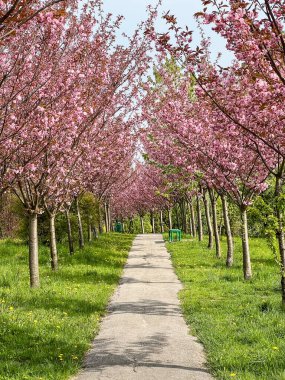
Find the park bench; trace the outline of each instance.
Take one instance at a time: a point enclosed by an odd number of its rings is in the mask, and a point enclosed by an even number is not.
[[[179,229],[170,229],[169,232],[169,242],[173,242],[174,240],[173,238],[175,234],[176,237],[176,241],[181,241],[182,233],[181,235],[181,230]]]

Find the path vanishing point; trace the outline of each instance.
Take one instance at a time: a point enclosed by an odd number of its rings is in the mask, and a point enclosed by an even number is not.
[[[86,357],[84,367],[75,380],[102,380],[106,379],[119,380],[153,380],[185,380],[208,380],[213,379],[205,365],[206,360],[202,347],[193,336],[189,335],[188,328],[182,316],[177,294],[182,287],[173,270],[170,258],[161,235],[138,235],[134,241],[121,281],[110,303],[108,315],[103,319],[99,333]]]

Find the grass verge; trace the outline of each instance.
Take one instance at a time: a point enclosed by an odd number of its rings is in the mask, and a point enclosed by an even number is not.
[[[285,380],[285,313],[281,306],[279,269],[265,241],[261,239],[251,239],[250,244],[254,277],[251,281],[244,282],[242,272],[242,258],[240,241],[236,241],[235,248],[236,261],[234,267],[230,269],[225,267],[225,259],[219,260],[215,258],[214,252],[207,249],[206,242],[201,243],[187,240],[167,245],[172,257],[177,275],[184,284],[184,288],[180,294],[183,311],[187,322],[191,327],[191,332],[198,337],[206,349],[208,362],[213,374],[219,379],[260,380]],[[223,252],[226,252],[226,242],[222,241]]]
[[[20,242],[8,241],[0,241],[0,380],[29,380],[33,379],[56,380],[67,379],[79,369],[84,355],[98,329],[100,317],[104,315],[108,301],[118,282],[133,239],[133,235],[119,234],[109,234],[100,237],[99,239],[71,257],[64,247],[59,247],[60,267],[59,272],[51,273],[49,259],[49,251],[47,247],[40,247],[41,279],[41,288],[34,290],[29,289],[28,269],[28,251],[26,246]]]

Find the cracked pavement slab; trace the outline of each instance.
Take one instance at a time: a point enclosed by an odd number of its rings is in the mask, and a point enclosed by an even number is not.
[[[138,235],[134,241],[120,284],[110,302],[108,315],[103,319],[99,333],[86,357],[83,369],[73,380],[103,380],[107,379],[120,380],[182,380],[186,379],[199,380],[213,380],[205,364],[206,361],[202,346],[195,337],[189,335],[188,328],[182,316],[177,293],[182,289],[182,285],[175,274],[167,251],[161,235]]]

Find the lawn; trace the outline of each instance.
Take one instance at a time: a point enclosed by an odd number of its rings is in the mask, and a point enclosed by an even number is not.
[[[41,289],[29,290],[28,265],[28,255],[27,246],[20,242],[6,241],[0,241],[0,380],[46,379],[55,380],[68,379],[69,375],[75,374],[82,363],[83,357],[98,329],[100,318],[104,315],[108,301],[118,282],[133,239],[131,235],[110,234],[102,236],[95,242],[89,245],[83,250],[70,257],[65,248],[59,246],[60,268],[56,274],[51,272],[49,262],[49,251],[47,247],[41,247],[40,252],[41,274]]]
[[[192,332],[203,343],[206,350],[208,362],[213,374],[219,379],[260,380],[278,380],[285,379],[285,312],[281,306],[281,297],[279,283],[279,269],[265,241],[261,239],[251,239],[250,245],[251,249],[254,278],[248,282],[244,282],[242,272],[241,243],[237,240],[235,245],[236,261],[232,269],[225,268],[225,257],[221,260],[216,259],[213,251],[209,251],[206,247],[206,241],[202,244],[196,241],[185,240],[181,242],[167,244],[178,276],[185,286],[180,295],[184,314]],[[222,244],[224,255],[226,250],[225,240]]]

